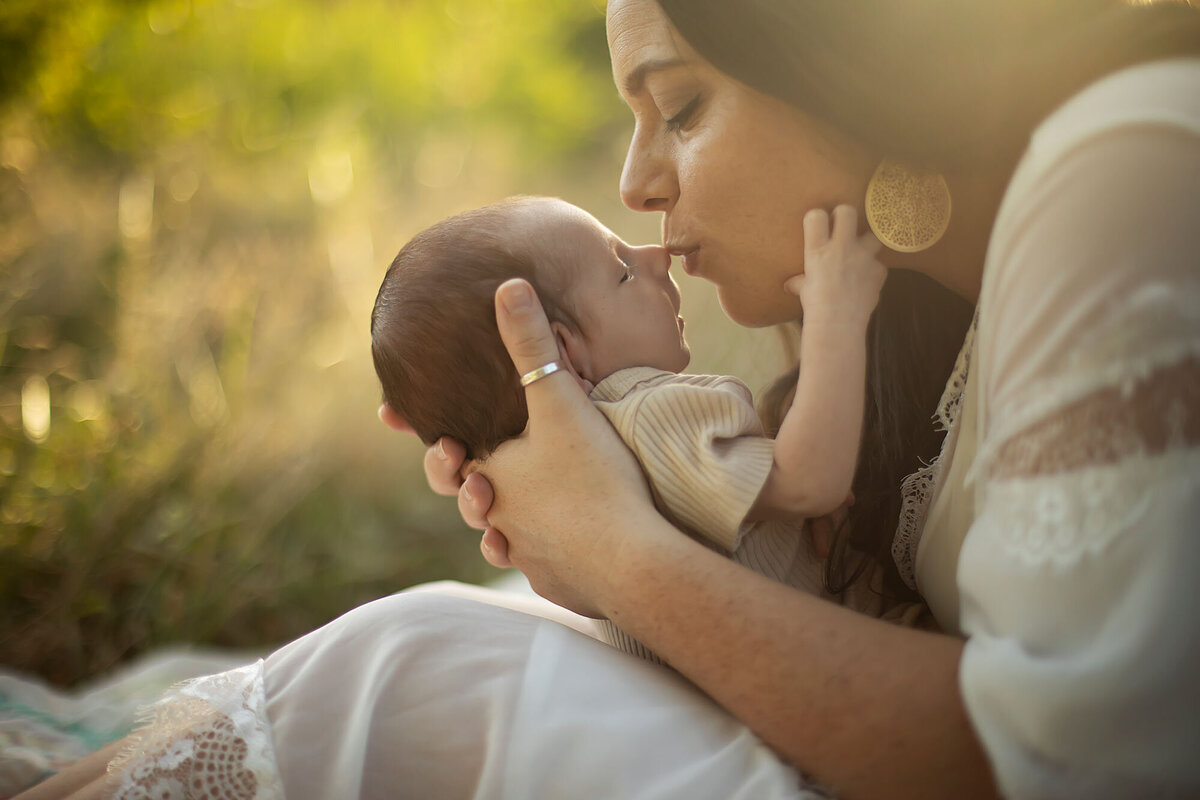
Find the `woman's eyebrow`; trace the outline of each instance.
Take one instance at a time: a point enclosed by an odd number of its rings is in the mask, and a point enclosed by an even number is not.
[[[642,90],[647,76],[652,73],[683,66],[685,62],[681,59],[676,57],[665,59],[653,59],[642,62],[629,74],[624,83],[624,88],[628,94],[636,94]]]

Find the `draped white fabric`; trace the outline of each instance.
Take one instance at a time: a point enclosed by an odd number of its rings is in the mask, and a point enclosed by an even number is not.
[[[279,797],[276,779],[289,800],[344,798],[489,798],[527,800],[576,797],[630,800],[820,798],[822,794],[801,789],[799,777],[752,734],[676,674],[623,653],[559,622],[530,612],[543,612],[586,630],[590,624],[536,598],[524,598],[455,584],[434,584],[367,604],[271,655],[262,666],[195,681],[160,704],[176,717],[169,722],[163,714],[147,734],[154,745],[114,768],[126,788],[118,797],[272,799]],[[236,790],[222,794],[182,781],[144,782],[144,775],[172,774],[180,753],[191,753],[216,736],[236,754],[255,749],[253,742],[237,743],[236,729],[274,753],[275,770],[224,757],[234,767],[219,773],[237,776]],[[246,680],[230,690],[231,677],[264,676],[266,706],[233,727],[213,707],[242,706]],[[264,740],[252,720],[269,729]],[[160,793],[140,793],[144,785]]]

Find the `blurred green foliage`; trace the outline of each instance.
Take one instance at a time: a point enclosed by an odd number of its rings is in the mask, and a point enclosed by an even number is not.
[[[69,685],[157,644],[179,641],[257,648],[287,640],[368,599],[432,578],[484,579],[489,576],[450,499],[434,497],[422,484],[418,443],[388,433],[373,417],[379,394],[369,360],[368,315],[382,270],[401,243],[419,228],[448,213],[518,191],[613,192],[625,114],[609,83],[602,5],[584,0],[92,0],[15,0],[0,8],[0,662]]]

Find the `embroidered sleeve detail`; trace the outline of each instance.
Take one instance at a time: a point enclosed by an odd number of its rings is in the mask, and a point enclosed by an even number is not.
[[[249,666],[179,684],[143,712],[146,720],[125,750],[108,765],[114,800],[283,800],[283,791],[278,772],[266,713],[262,660]]]
[[[1145,379],[1105,388],[1071,404],[1005,441],[995,451],[989,472],[993,479],[1017,478],[1060,473],[1112,464],[1128,457],[1148,456],[1198,445],[1200,441],[1200,357],[1191,357],[1172,366],[1164,367]]]

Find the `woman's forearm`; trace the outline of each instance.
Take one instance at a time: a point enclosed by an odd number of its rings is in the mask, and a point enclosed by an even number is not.
[[[615,623],[654,650],[792,762],[844,798],[921,797],[989,797],[995,792],[986,759],[966,716],[956,678],[963,642],[950,637],[889,625],[764,578],[677,534],[638,537],[635,552],[622,552],[610,573],[605,609]],[[646,518],[641,525],[668,525],[664,521]]]
[[[126,738],[110,744],[70,765],[44,781],[16,796],[13,800],[100,800],[113,794],[115,784],[110,782],[107,767],[109,761],[118,755],[122,748],[128,745]]]

